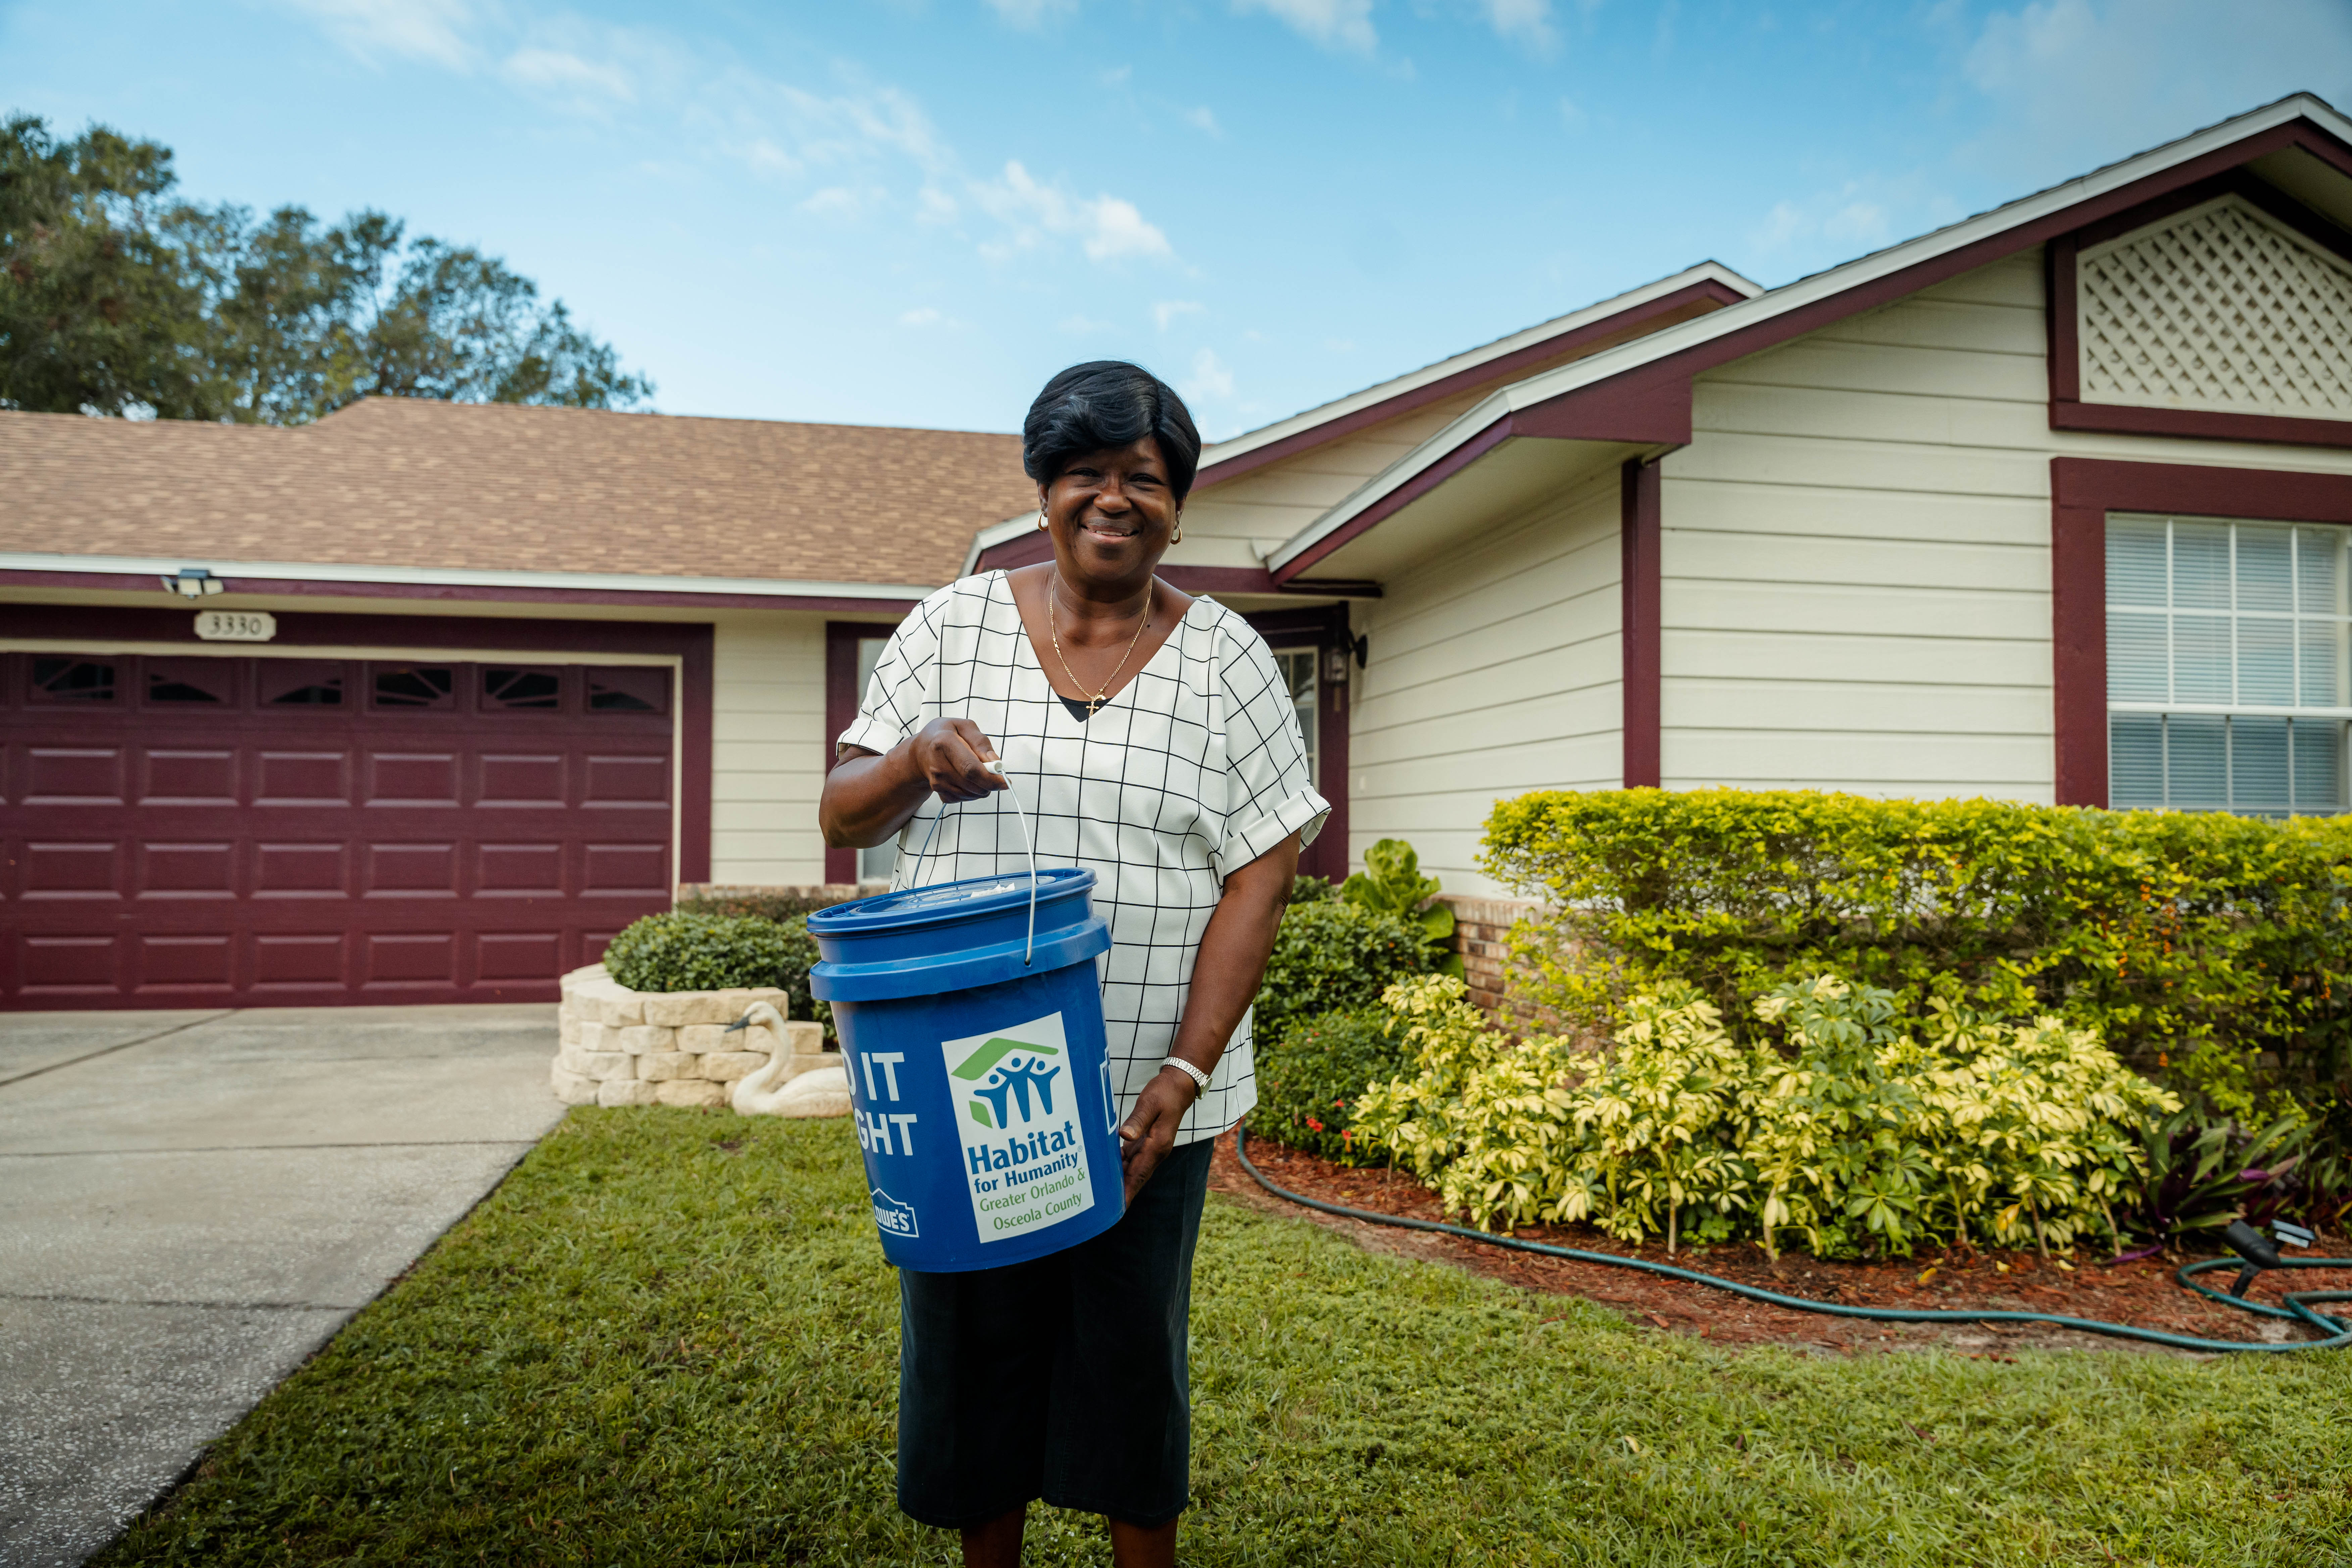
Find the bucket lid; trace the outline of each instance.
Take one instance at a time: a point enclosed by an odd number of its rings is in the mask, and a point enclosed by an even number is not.
[[[1089,896],[1097,875],[1084,868],[1057,868],[1038,873],[1034,931],[1030,931],[1031,879],[1026,872],[965,879],[861,900],[814,912],[807,922],[823,956],[809,973],[813,994],[824,1001],[859,1002],[939,994],[1037,975],[1099,955],[1111,945],[1107,921],[1091,913]]]
[[[1031,895],[1031,877],[1024,871],[961,880],[875,896],[814,911],[807,919],[812,935],[848,937],[984,919],[1012,909],[1025,909]],[[1037,899],[1041,908],[1050,900],[1092,889],[1096,873],[1086,868],[1042,868],[1037,877]]]

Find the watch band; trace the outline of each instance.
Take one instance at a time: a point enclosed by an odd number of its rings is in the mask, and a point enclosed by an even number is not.
[[[1164,1059],[1160,1065],[1162,1068],[1172,1067],[1181,1071],[1194,1081],[1197,1090],[1204,1093],[1210,1083],[1211,1074],[1188,1061],[1171,1055]]]

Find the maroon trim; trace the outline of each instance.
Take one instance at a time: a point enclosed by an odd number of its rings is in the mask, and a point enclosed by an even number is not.
[[[2078,247],[2077,236],[2069,233],[2052,239],[2046,247],[2044,259],[2046,359],[2053,426],[2057,426],[2060,405],[2079,402],[2079,313],[2076,307]]]
[[[1349,869],[1349,745],[1351,728],[1350,694],[1358,672],[1350,663],[1349,681],[1336,684],[1324,679],[1318,665],[1318,748],[1320,760],[1320,791],[1333,808],[1317,840],[1301,853],[1300,873],[1343,881]],[[1272,647],[1314,645],[1318,660],[1326,660],[1332,650],[1353,648],[1349,609],[1343,604],[1313,608],[1257,612],[1243,616]]]
[[[1042,529],[1033,528],[1013,539],[998,542],[982,550],[975,561],[973,573],[1002,569],[1007,570],[1052,559],[1051,537]]]
[[[825,628],[824,721],[823,773],[829,773],[839,760],[835,749],[836,738],[856,721],[862,695],[857,687],[857,643],[865,637],[889,635],[896,623],[868,622],[828,622]],[[855,883],[857,879],[857,849],[827,846],[824,852],[825,880],[832,883]]]
[[[1500,445],[1511,434],[1508,416],[1491,426],[1325,537],[1312,544],[1286,565],[1274,569],[1271,574],[1277,585],[1293,580],[1309,567],[1436,488]]]
[[[2096,404],[2053,400],[2049,424],[2054,429],[2212,439],[2251,443],[2337,447],[2352,447],[2352,421]]]
[[[228,592],[245,595],[422,600],[457,603],[515,603],[608,605],[624,609],[677,606],[697,609],[741,608],[905,615],[919,600],[782,595],[661,590],[601,590],[311,581],[238,577],[226,579]],[[0,584],[53,588],[90,588],[123,592],[160,591],[155,574],[0,570]]]
[[[1661,470],[1658,462],[1635,459],[1623,464],[1621,473],[1621,595],[1622,782],[1625,788],[1659,786],[1662,779],[1661,633],[1662,580],[1660,555],[1662,523]]]
[[[679,702],[678,881],[709,881],[711,848],[714,629],[707,624],[629,622],[279,611],[272,646],[378,646],[584,653],[620,652],[677,656],[681,660]],[[14,604],[6,607],[6,628],[12,637],[86,643],[182,643],[225,656],[252,654],[252,645],[205,642],[194,636],[194,603],[183,609]]]
[[[2104,807],[2108,802],[2105,522],[2111,511],[2134,511],[2352,525],[2352,476],[2205,466],[2124,462],[2073,458],[2052,458],[2054,773],[2057,804]]]
[[[2051,240],[2047,253],[2050,426],[2054,429],[2335,447],[2352,447],[2352,420],[2149,407],[2081,401],[2078,253],[2226,195],[2238,196],[2337,256],[2352,261],[2352,235],[2240,168],[2189,184]]]
[[[1537,369],[1583,349],[1590,353],[1748,298],[1718,280],[1706,279],[1465,369],[1202,469],[1195,479],[1195,489],[1225,481],[1320,445],[1353,434],[1484,384],[1521,379]]]

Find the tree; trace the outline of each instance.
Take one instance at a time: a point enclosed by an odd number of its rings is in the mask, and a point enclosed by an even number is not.
[[[0,127],[0,406],[279,424],[307,423],[368,394],[593,407],[633,406],[652,395],[650,381],[621,371],[616,352],[576,328],[562,300],[540,304],[536,284],[478,250],[424,237],[406,242],[402,223],[366,210],[327,226],[300,206],[283,206],[257,223],[245,208],[166,202],[175,182],[168,149],[94,126],[74,142],[56,142],[41,120],[17,116]]]
[[[132,142],[95,125],[72,143],[57,143],[39,119],[13,116],[0,125],[0,403],[18,408],[68,411],[88,407],[112,414],[141,405],[170,417],[216,417],[217,399],[208,382],[204,280],[191,268],[190,255],[206,245],[205,214],[163,199],[174,183],[169,151],[151,142]]]

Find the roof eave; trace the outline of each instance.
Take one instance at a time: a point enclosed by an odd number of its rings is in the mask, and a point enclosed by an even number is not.
[[[2352,143],[2352,121],[2313,95],[2299,93],[1970,218],[1501,388],[1353,491],[1266,557],[1267,567],[1279,578],[1291,563],[1509,416],[1765,322],[2042,219],[2266,132],[2305,119],[2342,142]]]

